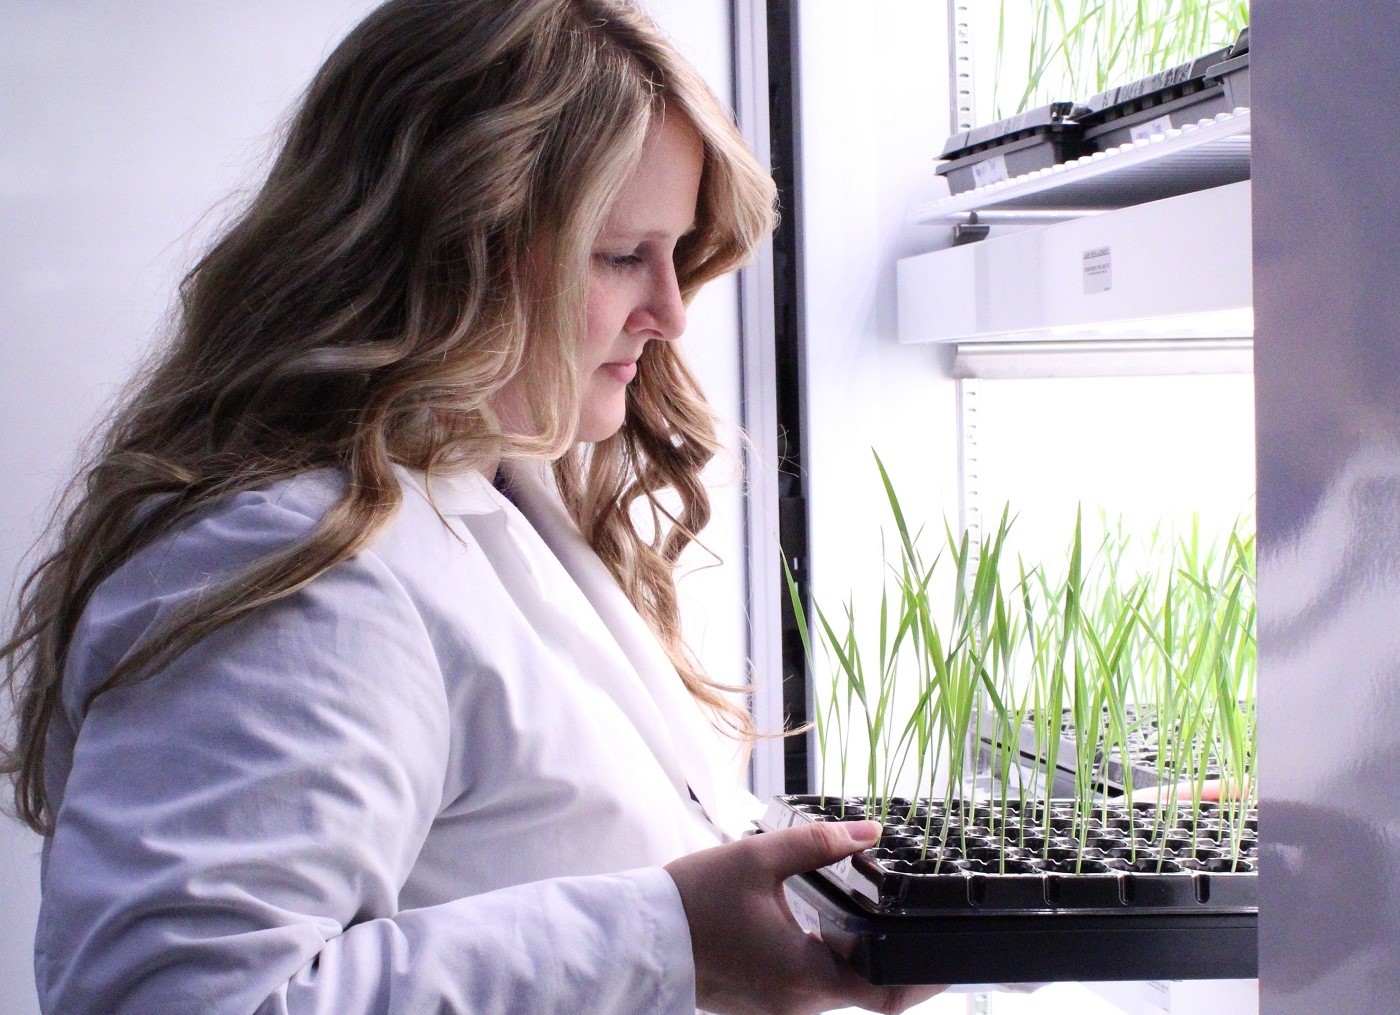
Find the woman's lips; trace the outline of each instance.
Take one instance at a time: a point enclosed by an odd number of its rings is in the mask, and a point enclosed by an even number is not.
[[[635,378],[637,371],[636,361],[604,363],[600,369],[610,377],[621,384],[627,384]]]

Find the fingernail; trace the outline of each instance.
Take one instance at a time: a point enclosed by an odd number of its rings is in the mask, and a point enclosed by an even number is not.
[[[848,834],[853,842],[865,847],[873,845],[882,837],[883,827],[879,821],[869,820],[844,822]]]

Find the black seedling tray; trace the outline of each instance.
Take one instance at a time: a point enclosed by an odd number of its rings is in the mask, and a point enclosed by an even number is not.
[[[1111,797],[1121,797],[1125,794],[1127,770],[1131,771],[1133,790],[1154,789],[1159,783],[1157,725],[1152,715],[1129,706],[1127,710],[1129,728],[1126,758],[1117,746],[1106,760],[1101,755],[1094,760],[1095,790]],[[1074,796],[1076,746],[1070,726],[1070,712],[1066,709],[1061,724],[1061,736],[1056,755],[1056,769],[1048,790],[1051,797]],[[1015,751],[1019,764],[1030,771],[1043,771],[1048,758],[1037,755],[1035,725],[1029,721],[1019,729]],[[980,765],[997,759],[1000,742],[995,713],[983,712],[980,730]],[[1216,778],[1219,772],[1211,766],[1200,778]]]
[[[951,983],[1243,978],[1257,977],[1257,893],[1255,819],[1249,818],[1238,856],[1220,848],[1221,814],[1212,804],[1167,826],[1149,806],[1097,808],[1088,828],[1074,820],[1072,803],[1029,804],[1023,820],[1017,804],[979,804],[891,801],[881,842],[846,861],[788,881],[789,898],[798,921],[846,954],[859,972],[874,983]],[[774,798],[759,826],[767,831],[805,822],[867,817],[861,800],[792,796]]]
[[[1248,979],[1257,977],[1257,915],[1100,916],[1072,914],[1053,916],[888,916],[855,911],[841,892],[822,879],[808,876],[788,880],[788,901],[802,924],[847,957],[859,974],[875,984],[920,984],[1076,982],[1116,980]]]
[[[1226,105],[1231,109],[1250,107],[1249,62],[1249,30],[1247,26],[1241,33],[1236,43],[1230,50],[1227,59],[1210,67],[1205,78],[1207,84],[1219,83],[1224,89]]]
[[[1072,114],[1081,126],[1083,142],[1092,151],[1101,151],[1133,143],[1135,130],[1162,120],[1162,129],[1178,129],[1248,105],[1248,39],[1247,28],[1235,45],[1209,53],[1188,62],[1145,78],[1109,89],[1092,97]]]
[[[943,161],[936,169],[936,173],[946,178],[952,195],[1002,180],[1006,180],[1069,160],[1085,153],[1078,125],[1071,116],[1073,103],[1056,102],[991,124],[958,133],[948,139],[940,156]]]

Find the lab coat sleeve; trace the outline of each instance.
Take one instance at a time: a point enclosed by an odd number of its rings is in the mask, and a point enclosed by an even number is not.
[[[373,552],[361,552],[299,591],[210,636],[153,677],[85,700],[85,693],[167,611],[208,585],[210,545],[227,570],[307,532],[313,521],[256,500],[223,513],[123,567],[93,598],[74,643],[62,717],[76,735],[54,834],[46,846],[43,901],[36,943],[36,971],[43,1008],[68,1015],[149,1013],[437,1013],[694,1012],[694,975],[683,908],[670,877],[661,869],[539,882],[414,910],[399,910],[397,899],[437,811],[449,756],[449,712],[430,634],[409,596]]]

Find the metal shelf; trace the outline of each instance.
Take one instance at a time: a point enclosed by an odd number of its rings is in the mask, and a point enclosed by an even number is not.
[[[1079,217],[1250,179],[1250,110],[1240,107],[1232,112],[1143,140],[916,207],[910,218],[913,223],[928,224],[965,222],[971,212],[988,221],[1043,221],[1050,216]]]

